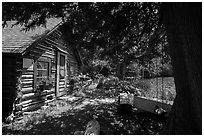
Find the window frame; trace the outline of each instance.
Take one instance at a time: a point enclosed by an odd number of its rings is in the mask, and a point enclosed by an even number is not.
[[[34,83],[33,81],[34,85],[34,91],[38,90],[37,89],[37,62],[43,62],[48,63],[48,77],[52,76],[51,75],[51,59],[47,58],[43,58],[41,57],[37,59],[35,59],[34,66]]]
[[[66,71],[66,55],[61,53],[59,53],[59,57],[60,55],[59,60],[59,79],[65,79],[66,79],[66,74],[67,76]],[[64,59],[63,65],[64,69],[63,67],[64,72],[64,76],[65,77],[61,78],[61,75],[60,74],[62,69],[61,68],[61,57],[65,58]]]

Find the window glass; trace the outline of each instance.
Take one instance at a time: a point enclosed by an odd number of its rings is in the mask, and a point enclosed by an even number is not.
[[[44,79],[48,79],[49,75],[49,63],[47,62],[37,61],[37,81],[43,80]]]
[[[60,56],[60,66],[65,66],[65,56],[61,55]]]
[[[61,55],[60,56],[60,79],[64,79],[65,77],[65,56]]]

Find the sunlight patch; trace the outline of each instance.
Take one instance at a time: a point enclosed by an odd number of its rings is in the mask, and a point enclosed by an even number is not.
[[[110,98],[106,98],[104,99],[96,99],[96,101],[100,103],[107,104],[114,103],[115,101],[115,99]]]

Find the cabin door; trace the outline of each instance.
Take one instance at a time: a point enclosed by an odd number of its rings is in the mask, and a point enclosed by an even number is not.
[[[56,90],[56,96],[61,96],[65,94],[66,94],[66,73],[67,75],[66,69],[67,71],[66,66],[67,68],[66,64],[67,58],[66,54],[64,54],[60,52],[58,52],[57,57],[57,75]]]

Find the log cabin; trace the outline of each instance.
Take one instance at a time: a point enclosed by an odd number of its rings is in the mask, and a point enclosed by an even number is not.
[[[40,26],[30,30],[26,31],[22,31],[22,27],[18,25],[16,26],[11,26],[16,22],[10,21],[2,30],[2,106],[3,118],[7,117],[10,112],[13,111],[18,114],[23,112],[30,111],[36,109],[49,102],[54,100],[59,97],[65,95],[69,92],[69,80],[70,76],[77,74],[82,63],[79,54],[76,49],[73,45],[71,46],[66,38],[67,38],[64,33],[66,29],[63,25],[67,26],[59,19],[49,19],[46,26]]]

